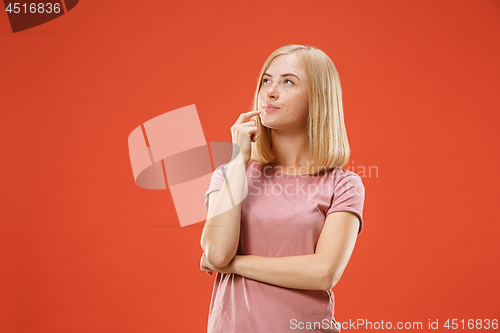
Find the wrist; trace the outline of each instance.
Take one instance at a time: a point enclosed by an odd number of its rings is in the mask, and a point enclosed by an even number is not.
[[[250,158],[250,156],[241,155],[241,159],[244,164],[245,168],[245,170],[248,165]]]
[[[237,156],[232,162],[236,164],[244,166],[245,170],[247,169],[248,164],[251,157],[249,156],[244,155],[240,152]]]

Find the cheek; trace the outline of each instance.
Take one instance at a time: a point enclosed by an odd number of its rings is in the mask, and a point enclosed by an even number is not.
[[[293,105],[289,111],[289,115],[294,118],[298,118],[302,117],[308,113],[309,103],[307,96],[307,94],[297,94],[299,95],[292,96],[290,99],[290,105]]]
[[[259,91],[258,95],[257,96],[258,108],[260,108],[263,100],[263,95],[262,91]]]
[[[309,106],[308,91],[306,90],[301,94],[302,106],[304,108],[307,110],[308,110]]]

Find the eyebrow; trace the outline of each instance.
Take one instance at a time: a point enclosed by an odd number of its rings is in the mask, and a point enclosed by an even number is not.
[[[282,77],[291,76],[292,76],[296,77],[299,81],[301,79],[296,75],[292,73],[286,73],[284,74],[279,75]],[[267,75],[268,76],[272,77],[273,76],[267,73],[264,73],[263,76]]]

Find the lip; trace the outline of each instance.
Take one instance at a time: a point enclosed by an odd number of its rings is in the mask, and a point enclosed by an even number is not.
[[[267,113],[271,113],[275,112],[280,108],[272,104],[267,104],[265,105],[264,106],[264,111]]]

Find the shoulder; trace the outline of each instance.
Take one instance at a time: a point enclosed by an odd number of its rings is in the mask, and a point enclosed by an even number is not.
[[[214,180],[220,181],[224,179],[229,166],[229,162],[221,164],[220,165],[216,167],[216,168],[212,174],[211,178]]]
[[[360,179],[362,178],[359,175],[352,171],[348,169],[346,169],[339,167],[335,167],[333,171],[337,173],[336,174],[342,177],[356,177]]]
[[[361,177],[353,171],[339,167],[335,167],[331,172],[331,174],[334,180],[334,184],[336,185],[343,184],[348,184],[352,186],[354,185],[355,186],[364,187]]]
[[[227,163],[220,164],[219,167],[218,165],[214,171],[214,173],[222,173],[224,168],[224,171],[227,171],[229,164],[229,162]]]

